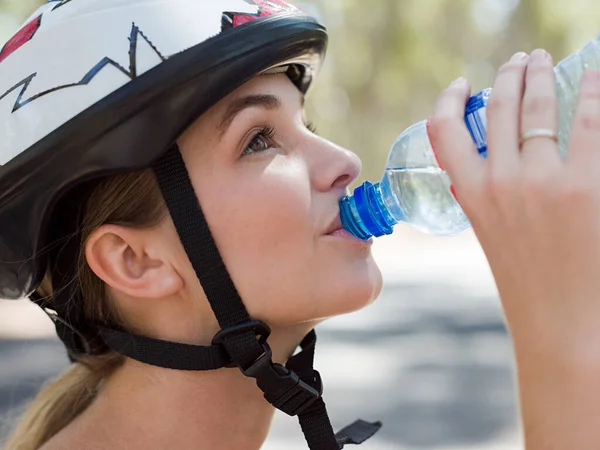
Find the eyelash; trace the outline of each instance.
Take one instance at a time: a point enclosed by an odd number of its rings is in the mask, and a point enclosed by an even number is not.
[[[275,133],[274,127],[270,126],[268,127],[264,127],[259,130],[250,141],[242,153],[242,156],[260,152],[269,149],[273,144]],[[258,139],[262,137],[266,146],[263,150],[253,150],[249,152],[247,151],[251,149],[252,145],[260,140]]]
[[[254,136],[242,153],[242,156],[260,152],[268,150],[274,143],[275,131],[274,127],[270,126],[265,126],[259,130]],[[265,148],[261,150],[254,150],[248,153],[248,151],[260,138],[265,138],[264,140]],[[312,133],[317,135],[317,127],[311,122],[306,123],[306,128]]]
[[[306,127],[308,130],[314,134],[318,134],[317,129],[317,128],[314,124],[314,123],[309,121],[308,123],[307,121]]]

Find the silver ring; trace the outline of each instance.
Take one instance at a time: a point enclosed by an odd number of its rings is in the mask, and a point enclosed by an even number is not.
[[[539,128],[535,128],[527,131],[522,134],[520,138],[520,145],[521,145],[528,140],[535,138],[541,137],[548,138],[552,139],[555,143],[558,143],[558,137],[557,133],[550,129]]]

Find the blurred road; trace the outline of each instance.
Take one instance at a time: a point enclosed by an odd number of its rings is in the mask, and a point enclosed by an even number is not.
[[[511,349],[505,332],[491,275],[482,253],[471,233],[451,238],[431,238],[400,227],[393,236],[379,239],[374,246],[374,254],[384,273],[385,287],[379,300],[363,311],[331,320],[319,328],[319,344],[315,363],[325,382],[324,396],[334,427],[338,429],[358,418],[383,421],[384,425],[376,437],[362,446],[365,450],[414,449],[457,450],[514,450],[521,448],[516,426],[516,408]],[[53,334],[52,326],[42,314],[26,302],[0,302],[0,418],[0,438],[10,424],[10,413],[36,392],[42,382],[60,371],[68,363],[64,352]],[[307,450],[296,419],[277,413],[272,431],[262,450],[289,449]],[[32,321],[33,325],[25,328],[24,323]]]

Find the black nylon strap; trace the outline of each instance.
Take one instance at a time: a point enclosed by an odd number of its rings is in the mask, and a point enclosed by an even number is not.
[[[329,418],[326,409],[324,401],[321,397],[302,413],[298,415],[300,425],[309,447],[312,450],[338,450],[341,448],[338,444]],[[314,361],[314,354],[316,342],[316,334],[313,329],[304,339],[300,345],[302,351],[289,359],[285,367],[296,372],[301,379],[308,384],[316,388],[316,380],[313,367]]]
[[[60,214],[55,215],[51,223],[51,229],[63,235],[55,245],[50,246],[48,254],[48,260],[53,290],[52,298],[41,299],[35,292],[31,297],[49,316],[53,320],[58,336],[67,348],[69,359],[74,363],[80,355],[90,353],[94,350],[102,348],[102,343],[97,341],[97,333],[85,323],[81,298],[81,291],[73,280],[77,274],[77,255],[80,251],[82,206],[86,193],[85,189],[78,192],[74,193],[60,204]]]
[[[114,350],[137,361],[156,366],[180,370],[211,370],[225,367],[230,363],[229,358],[223,347],[218,345],[208,346],[199,346],[165,341],[131,334],[108,328],[100,327],[99,330],[104,341],[108,345]]]
[[[222,329],[251,320],[223,262],[195,192],[182,157],[176,144],[175,144],[156,161],[153,167],[159,185],[180,239],[218,321]],[[223,343],[233,360],[242,367],[248,367],[263,353],[254,333],[249,331],[230,336]]]
[[[198,200],[183,160],[177,146],[173,145],[154,165],[154,170],[160,187],[182,243],[213,309],[221,328],[226,328],[233,325],[250,320],[248,313],[237,291],[221,258]]]
[[[341,448],[343,448],[345,444],[353,444],[357,445],[362,443],[374,435],[382,426],[381,422],[367,422],[359,419],[350,425],[344,428],[336,433],[336,439]]]
[[[184,248],[222,329],[226,329],[251,320],[223,262],[195,192],[179,149],[175,143],[153,166],[162,193]],[[338,450],[348,443],[360,443],[372,436],[382,425],[378,422],[371,424],[361,421],[344,428],[342,434],[335,436],[322,397],[319,397],[298,414],[301,427],[311,450]],[[264,360],[264,349],[257,339],[257,335],[250,330],[238,333],[226,334],[221,341],[234,362],[250,377],[256,367],[273,377],[271,362]],[[313,330],[301,343],[302,351],[288,362],[287,367],[298,375],[301,380],[319,392],[322,386],[319,375],[313,368],[316,334]],[[165,353],[173,355],[172,364],[178,364],[174,358],[179,359],[184,351],[182,347],[168,347],[173,350]],[[287,407],[306,400],[302,395],[285,402]],[[149,349],[147,356],[153,359],[156,352],[149,350],[157,344],[141,345]],[[164,367],[164,354],[155,360]],[[141,347],[135,345],[138,354]],[[257,383],[261,386],[261,380],[257,378]]]
[[[336,435],[334,433],[322,396],[298,416],[303,433],[311,450],[340,450],[347,444],[360,444],[375,434],[381,427],[381,422],[368,422],[359,420],[341,430]],[[314,361],[314,354],[316,342],[316,334],[313,329],[300,344],[302,351],[291,358],[285,366],[297,373],[302,380],[316,388],[322,388],[316,385],[321,382],[318,373],[313,369]]]
[[[288,361],[287,367],[292,373],[280,374],[270,358],[270,350],[264,339],[259,341],[254,322],[248,327],[250,318],[222,260],[193,188],[183,160],[175,144],[154,165],[155,174],[180,239],[222,329],[219,344],[210,346],[196,346],[159,340],[101,327],[94,327],[104,343],[123,355],[154,366],[183,370],[208,370],[231,366],[232,360],[248,376],[257,377],[257,383],[265,393],[265,397],[284,411],[298,415],[302,430],[311,450],[341,450],[347,443],[360,444],[373,435],[381,426],[380,422],[371,423],[359,421],[334,434],[321,394],[322,385],[319,374],[313,368],[316,333],[312,330],[301,343],[302,351]],[[85,345],[87,338],[74,328],[84,324],[80,308],[70,309],[69,304],[78,293],[65,291],[55,297],[55,307],[58,313],[55,321],[59,335],[68,348],[78,354],[88,352]],[[65,258],[57,258],[52,280],[59,286],[71,275],[74,265]]]

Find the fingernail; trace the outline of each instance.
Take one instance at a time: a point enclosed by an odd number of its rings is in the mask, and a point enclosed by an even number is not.
[[[456,79],[449,85],[452,86],[464,86],[466,82],[466,80],[464,77],[460,77]]]
[[[528,58],[529,56],[527,53],[523,52],[516,52],[511,58],[512,61],[524,60]]]
[[[532,59],[539,60],[545,60],[550,58],[550,56],[548,52],[543,49],[535,49],[531,54]]]

